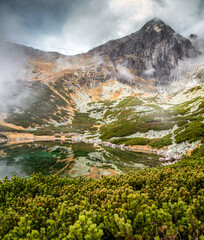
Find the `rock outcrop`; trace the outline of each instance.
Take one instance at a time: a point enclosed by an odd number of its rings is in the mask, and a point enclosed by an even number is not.
[[[166,85],[171,81],[170,76],[171,70],[175,68],[178,64],[180,60],[187,58],[192,58],[196,57],[199,53],[192,44],[189,40],[176,33],[171,27],[167,25],[159,19],[153,19],[145,24],[140,30],[127,36],[120,39],[114,40],[95,48],[88,53],[93,54],[98,54],[104,56],[109,56],[115,66],[119,63],[124,65],[131,70],[132,74],[143,78],[147,80],[151,78],[155,78],[156,80],[155,84]]]

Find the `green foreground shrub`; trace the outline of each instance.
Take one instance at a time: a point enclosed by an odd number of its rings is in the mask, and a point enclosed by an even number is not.
[[[28,179],[15,176],[10,181],[6,178],[0,182],[0,239],[6,240],[11,239],[88,239],[162,239],[204,239],[204,200],[203,196],[204,192],[204,168],[203,161],[204,145],[201,148],[193,152],[193,156],[185,158],[179,163],[166,167],[144,170],[137,172],[120,175],[113,177],[103,177],[99,180],[80,178],[68,179],[55,176],[50,176],[44,177],[40,174],[36,174]]]

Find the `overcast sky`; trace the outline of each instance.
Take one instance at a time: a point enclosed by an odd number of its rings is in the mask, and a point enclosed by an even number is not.
[[[57,51],[66,54],[74,54],[87,51],[92,48],[113,39],[119,38],[136,31],[140,29],[145,22],[155,17],[159,18],[172,27],[176,31],[186,37],[193,33],[198,35],[204,39],[204,0],[0,0],[0,39],[9,40],[44,50]]]

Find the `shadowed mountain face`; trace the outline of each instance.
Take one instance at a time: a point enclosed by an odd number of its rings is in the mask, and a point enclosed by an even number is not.
[[[194,47],[189,40],[176,33],[171,27],[167,25],[159,19],[153,19],[145,24],[140,30],[127,36],[123,38],[111,41],[94,49],[88,52],[91,54],[99,54],[103,56],[108,55],[111,59],[114,64],[118,63],[124,64],[129,69],[131,69],[133,74],[137,76],[141,77],[145,79],[154,78],[156,79],[156,85],[166,85],[171,81],[170,76],[171,70],[175,68],[178,64],[179,60],[196,57],[199,53]]]

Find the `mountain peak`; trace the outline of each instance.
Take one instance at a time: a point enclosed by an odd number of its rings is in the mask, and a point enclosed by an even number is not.
[[[155,18],[152,19],[148,21],[145,25],[152,24],[160,24],[167,25],[160,19],[155,17]]]
[[[128,68],[135,75],[147,80],[152,78],[156,79],[156,84],[168,84],[171,80],[171,71],[178,65],[179,61],[187,58],[191,58],[196,57],[199,53],[192,44],[189,40],[176,33],[170,26],[166,24],[160,19],[154,18],[146,23],[140,30],[127,36],[120,39],[114,40],[109,42],[94,49],[89,52],[93,54],[97,53],[101,55],[109,56],[112,62],[116,65],[118,63],[122,64],[125,63]]]
[[[146,31],[150,32],[152,30],[157,32],[158,33],[162,30],[166,30],[171,32],[173,33],[175,32],[169,25],[165,24],[162,20],[157,18],[153,18],[153,19],[147,22],[141,29],[141,31]]]

